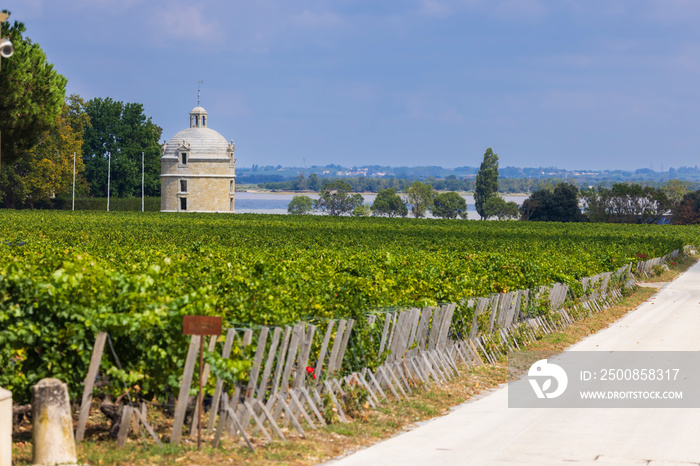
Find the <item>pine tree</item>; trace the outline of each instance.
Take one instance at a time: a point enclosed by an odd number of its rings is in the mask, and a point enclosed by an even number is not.
[[[64,105],[66,78],[55,71],[41,48],[23,35],[26,30],[24,23],[6,21],[1,25],[0,36],[10,38],[15,49],[13,56],[2,60],[0,71],[0,124],[1,137],[0,158],[0,197],[4,197],[5,207],[12,207],[24,201],[23,195],[15,195],[15,189],[19,174],[15,173],[15,163],[25,157],[47,132],[54,127]]]

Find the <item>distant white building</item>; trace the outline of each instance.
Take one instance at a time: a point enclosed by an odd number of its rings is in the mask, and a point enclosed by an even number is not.
[[[230,143],[219,133],[207,127],[208,119],[206,110],[199,106],[190,111],[190,127],[179,132],[163,146],[161,161],[161,212],[220,212],[233,213],[235,206],[235,159],[234,154],[235,146],[232,140]]]

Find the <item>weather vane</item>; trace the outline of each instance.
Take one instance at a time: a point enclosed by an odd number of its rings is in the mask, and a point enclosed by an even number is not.
[[[199,108],[200,104],[200,89],[201,83],[202,85],[204,81],[200,80],[199,82],[198,80],[197,100],[197,105]]]

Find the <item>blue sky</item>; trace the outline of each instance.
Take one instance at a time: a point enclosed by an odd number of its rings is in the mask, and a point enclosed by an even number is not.
[[[197,103],[197,84],[201,79],[201,105],[209,111],[209,126],[236,142],[238,165],[394,165],[478,166],[488,146],[498,153],[501,166],[554,166],[567,169],[660,169],[698,164],[700,153],[700,2],[696,0],[258,0],[61,0],[5,0],[2,7],[12,11],[11,19],[25,22],[28,37],[39,43],[57,70],[68,78],[68,91],[86,98],[103,97],[143,104],[147,113],[163,130],[164,140],[188,126],[188,113]]]

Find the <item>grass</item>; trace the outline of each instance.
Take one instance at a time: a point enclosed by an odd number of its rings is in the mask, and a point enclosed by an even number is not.
[[[285,464],[292,465],[307,465],[320,463],[370,445],[415,427],[418,423],[448,413],[451,409],[486,391],[506,382],[508,378],[507,362],[504,357],[495,365],[480,366],[464,372],[445,385],[434,385],[427,391],[416,391],[407,400],[383,402],[376,410],[365,410],[348,424],[336,423],[317,430],[306,429],[307,438],[301,438],[288,428],[284,431],[290,441],[265,443],[255,440],[256,451],[252,452],[240,446],[236,439],[225,438],[217,449],[210,448],[209,437],[202,451],[197,451],[195,442],[187,438],[183,444],[158,447],[152,441],[132,438],[119,450],[113,440],[91,439],[78,445],[79,463],[93,465],[121,464],[152,465],[236,464],[257,465]],[[656,289],[637,287],[632,293],[610,308],[578,322],[559,332],[547,335],[529,345],[526,350],[560,352],[580,340],[605,328],[637,307],[656,293]],[[13,452],[15,464],[31,464],[31,436],[25,434],[16,435]],[[670,269],[656,276],[643,281],[670,281],[694,264],[697,258],[685,258],[670,264]]]

